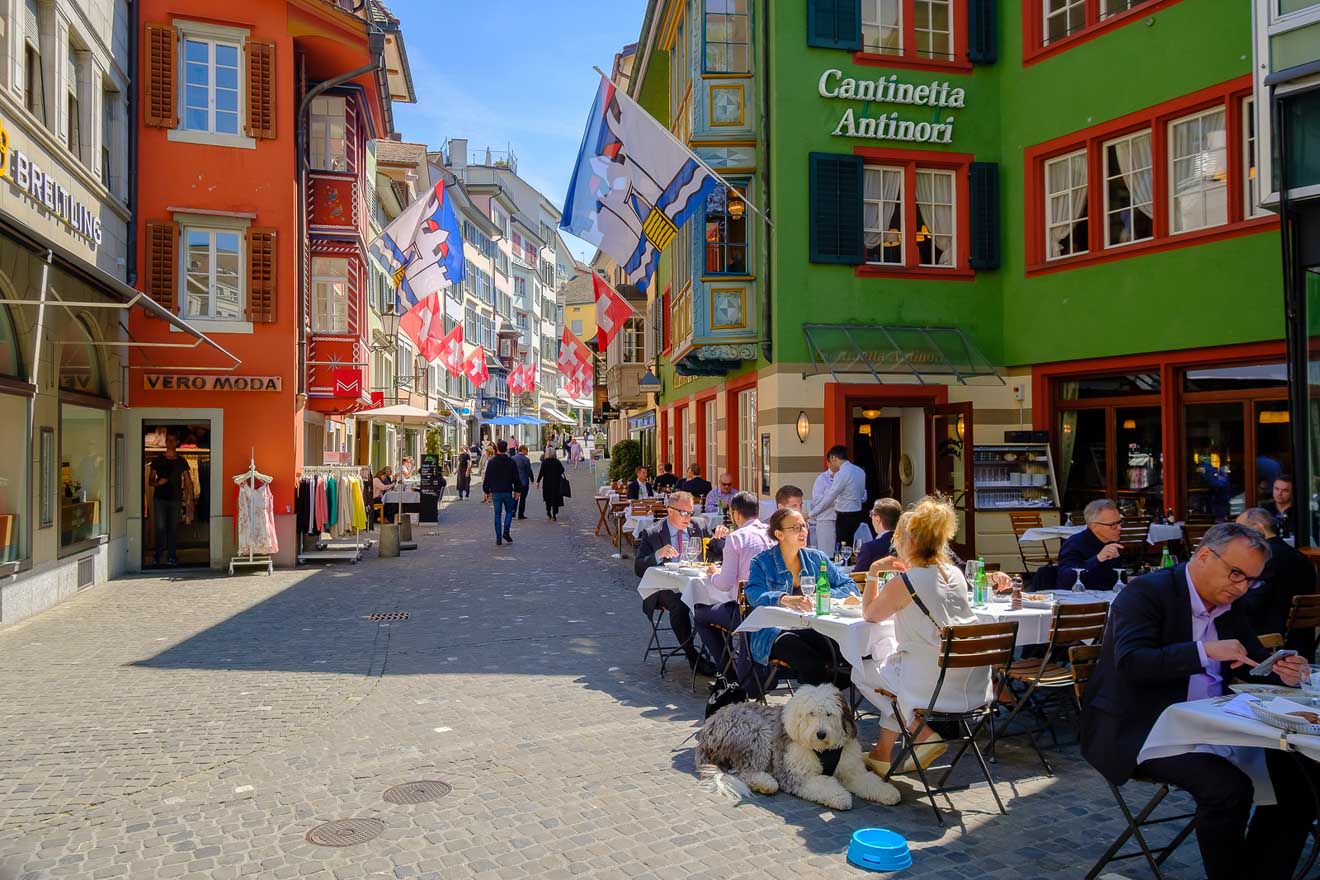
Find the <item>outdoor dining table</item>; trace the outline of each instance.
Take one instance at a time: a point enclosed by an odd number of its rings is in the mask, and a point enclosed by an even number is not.
[[[695,611],[697,604],[716,605],[735,600],[737,595],[731,597],[714,586],[702,569],[672,569],[661,566],[654,566],[646,570],[638,586],[637,591],[643,600],[662,590],[672,590],[679,593],[684,603]]]
[[[979,623],[1000,623],[1017,621],[1019,625],[1016,646],[1021,647],[1048,643],[1053,619],[1053,607],[1025,607],[1016,610],[1012,609],[1010,597],[1005,593],[1002,597],[996,595],[988,605],[972,608]],[[1078,592],[1061,590],[1049,592],[1057,604],[1079,604],[1102,601],[1108,603],[1118,594],[1113,591],[1094,591],[1090,590]]]
[[[608,492],[593,496],[599,512],[599,517],[596,525],[595,534],[599,536],[601,527],[606,528],[607,536],[613,538],[612,528],[609,519],[609,512],[611,504],[619,498],[618,493]]]
[[[659,519],[653,515],[644,515],[636,516],[629,514],[624,523],[624,529],[636,539],[640,539],[642,532],[654,525]],[[709,531],[714,529],[720,522],[720,517],[718,513],[701,513],[693,515],[693,522],[700,524]]]
[[[1019,537],[1019,543],[1053,540],[1064,540],[1084,530],[1087,526],[1045,526],[1026,529]],[[1148,544],[1154,545],[1170,541],[1182,540],[1183,535],[1183,522],[1170,524],[1152,523],[1149,527],[1146,540]]]
[[[747,633],[766,628],[789,629],[811,629],[831,639],[838,647],[840,655],[852,665],[851,678],[858,691],[869,699],[873,699],[875,683],[867,679],[867,667],[875,665],[895,650],[897,645],[893,619],[872,624],[861,617],[849,617],[833,614],[822,616],[778,606],[761,606],[753,609],[738,628],[737,632]],[[870,663],[865,662],[869,656]]]

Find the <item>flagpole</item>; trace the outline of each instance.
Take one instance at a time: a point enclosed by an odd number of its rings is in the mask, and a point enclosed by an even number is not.
[[[592,68],[621,95],[636,106],[640,111],[651,117],[670,140],[689,154],[703,168],[720,182],[725,188],[737,192],[736,187],[698,155],[691,147],[680,140],[662,123],[642,107],[628,95],[626,91],[613,82],[597,65]],[[773,223],[769,217],[740,193],[741,201],[759,215],[767,225],[773,227]]]

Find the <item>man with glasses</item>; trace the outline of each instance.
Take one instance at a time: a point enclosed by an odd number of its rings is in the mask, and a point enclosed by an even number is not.
[[[1254,779],[1238,767],[1250,750],[1211,745],[1192,746],[1181,752],[1166,747],[1143,754],[1146,739],[1163,711],[1175,703],[1223,696],[1232,677],[1256,665],[1270,653],[1261,646],[1239,600],[1258,583],[1270,557],[1269,545],[1257,530],[1235,523],[1221,523],[1208,530],[1189,562],[1135,578],[1112,602],[1101,655],[1087,689],[1081,723],[1082,753],[1116,787],[1137,774],[1184,789],[1196,801],[1195,826],[1205,874],[1211,880],[1248,877],[1281,880],[1292,877],[1316,813],[1310,786],[1298,767],[1314,775],[1315,765],[1275,749],[1265,749],[1264,760],[1277,803],[1253,807]],[[1305,659],[1294,655],[1276,663],[1270,676],[1253,680],[1297,686],[1306,669]]]
[[[718,487],[707,494],[704,505],[704,510],[709,513],[719,511],[722,505],[726,508],[737,493],[731,474],[723,471],[718,478]]]
[[[1058,585],[1062,588],[1073,587],[1078,577],[1076,569],[1085,569],[1080,579],[1088,590],[1111,590],[1118,580],[1117,569],[1121,563],[1122,546],[1120,541],[1123,519],[1115,503],[1108,499],[1099,499],[1089,503],[1084,510],[1086,528],[1063,542],[1058,555]]]
[[[679,491],[669,495],[667,517],[641,533],[634,561],[635,574],[640,578],[650,568],[669,560],[679,560],[689,547],[701,548],[702,539],[712,536],[700,522],[694,522],[695,503],[691,493]],[[706,662],[701,660],[699,651],[694,643],[690,610],[676,590],[661,590],[644,599],[643,610],[649,619],[659,607],[669,613],[671,626],[691,666],[704,674],[713,674],[715,670]],[[723,541],[714,536],[708,545],[711,557],[718,557],[723,548]],[[728,532],[722,528],[715,533]]]

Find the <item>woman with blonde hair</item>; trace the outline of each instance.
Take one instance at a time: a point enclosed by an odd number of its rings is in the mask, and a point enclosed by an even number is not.
[[[869,569],[863,597],[863,617],[871,623],[893,618],[898,647],[882,661],[878,669],[879,688],[896,695],[903,718],[896,718],[888,699],[877,700],[881,713],[881,732],[876,744],[866,761],[868,767],[881,775],[888,773],[902,723],[909,730],[915,727],[914,710],[928,707],[938,680],[944,627],[971,624],[978,622],[969,602],[967,582],[962,572],[950,560],[949,544],[958,532],[956,513],[947,500],[927,496],[900,517],[892,538],[896,560],[877,560]],[[984,705],[992,695],[989,669],[947,669],[937,709],[943,711],[965,711]],[[925,726],[918,736],[917,757],[924,769],[947,749],[938,735]],[[878,573],[888,566],[899,573],[880,587]],[[905,764],[900,771],[915,769]]]

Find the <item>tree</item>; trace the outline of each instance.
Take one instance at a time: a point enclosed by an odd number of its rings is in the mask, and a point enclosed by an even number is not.
[[[642,465],[642,452],[640,442],[630,439],[621,441],[612,447],[609,472],[611,480],[629,480],[633,478],[637,467]]]

